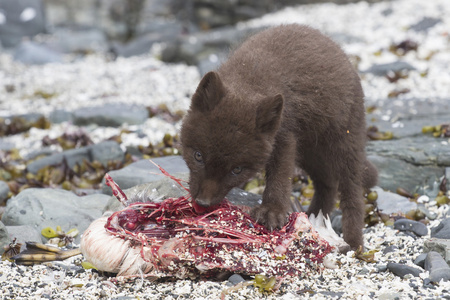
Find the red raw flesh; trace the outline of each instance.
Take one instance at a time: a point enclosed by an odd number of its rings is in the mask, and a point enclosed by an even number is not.
[[[131,240],[133,245],[141,248],[141,255],[144,260],[151,263],[157,271],[158,276],[175,276],[180,278],[211,277],[223,271],[252,275],[259,274],[274,276],[303,276],[313,270],[318,269],[325,255],[332,251],[332,247],[310,228],[303,232],[296,225],[297,219],[308,220],[304,213],[292,213],[287,224],[282,229],[270,232],[263,226],[257,223],[245,212],[225,199],[217,206],[202,210],[190,201],[190,196],[184,196],[177,199],[169,198],[159,203],[134,203],[110,216],[105,225],[107,232],[127,240]],[[128,202],[125,195],[109,176],[107,181],[122,204]]]

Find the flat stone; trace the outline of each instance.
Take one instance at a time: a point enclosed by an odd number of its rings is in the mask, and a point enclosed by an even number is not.
[[[383,251],[383,254],[387,254],[389,253],[396,252],[398,249],[399,248],[395,245],[389,245],[391,246],[387,246]]]
[[[109,104],[107,105],[79,108],[73,112],[73,121],[75,125],[83,126],[90,124],[96,124],[100,126],[105,126],[118,127],[126,123],[130,125],[135,125],[144,123],[149,116],[146,108],[141,106],[121,104]]]
[[[418,32],[425,31],[429,31],[427,30],[433,27],[437,24],[443,21],[439,18],[425,17],[423,19],[414,25],[410,26],[410,30],[411,29]]]
[[[158,181],[165,177],[157,167],[148,160],[142,160],[131,164],[121,169],[109,172],[109,174],[118,185],[123,190],[142,184]],[[151,160],[160,166],[173,176],[177,177],[181,174],[189,174],[189,169],[181,156],[167,156],[165,157],[155,158]],[[112,195],[111,189],[105,184],[105,180],[103,180],[102,190],[104,194]]]
[[[233,285],[235,285],[244,281],[246,280],[240,275],[238,274],[234,274],[232,275],[228,278],[228,281]]]
[[[59,189],[40,188],[30,188],[21,192],[16,196],[8,200],[5,211],[2,217],[2,221],[5,225],[9,226],[28,225],[40,232],[43,228],[48,227],[56,228],[59,224],[65,232],[76,227],[82,233],[90,224],[94,220],[100,217],[109,198],[107,195],[97,194],[81,197],[76,195],[71,192]],[[79,235],[75,240],[79,243]]]
[[[446,217],[448,218],[442,220],[438,226],[431,228],[431,237],[442,239],[449,239],[450,241],[450,217]]]
[[[378,193],[377,206],[379,210],[383,213],[387,214],[398,213],[406,213],[412,210],[416,210],[418,205],[414,202],[409,201],[409,199],[400,195],[390,192],[385,191],[378,187],[371,189]]]
[[[440,254],[434,251],[430,251],[427,255],[425,262],[425,269],[429,272],[430,276],[429,277],[432,282],[439,283],[441,280],[448,281],[450,280],[450,268]]]
[[[407,219],[400,219],[394,222],[394,229],[396,229],[402,231],[406,231],[411,232],[417,235],[418,236],[423,236],[428,234],[428,228],[423,223]]]
[[[395,62],[383,64],[375,64],[368,69],[362,72],[365,73],[371,73],[378,76],[384,76],[388,74],[390,72],[394,72],[408,70],[406,71],[415,70],[413,66],[408,63],[401,61],[397,61]]]
[[[410,274],[415,277],[419,277],[419,276],[421,272],[422,274],[423,270],[403,264],[389,262],[387,265],[387,269],[397,276],[404,278],[406,275]]]
[[[97,160],[98,161],[105,165],[111,160],[116,160],[123,161],[125,155],[116,141],[104,141],[104,142],[75,149],[67,150],[61,153],[58,153],[33,161],[27,165],[27,170],[35,175],[41,168],[48,166],[61,164],[65,158],[68,165],[72,169],[77,163],[81,164],[84,160],[91,161]]]
[[[428,252],[433,251],[438,252],[444,259],[449,266],[450,264],[450,240],[446,239],[430,238],[424,242],[424,252]]]

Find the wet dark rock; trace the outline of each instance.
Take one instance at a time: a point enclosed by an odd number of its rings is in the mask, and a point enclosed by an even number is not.
[[[431,228],[431,237],[442,239],[449,239],[450,241],[450,217],[446,217],[448,218],[442,220],[438,226]]]
[[[107,126],[118,127],[125,123],[130,125],[143,124],[148,117],[148,112],[146,108],[141,106],[121,104],[107,104],[102,106],[90,107],[86,107],[78,109],[73,112],[73,123],[80,126],[91,124],[96,124],[100,126]]]
[[[429,17],[424,17],[423,19],[414,25],[413,25],[409,28],[417,32],[426,31],[442,21],[441,19]]]
[[[397,276],[403,278],[407,275],[410,274],[415,277],[416,277],[420,276],[418,275],[423,272],[423,270],[403,264],[389,262],[387,265],[387,269]]]
[[[21,1],[13,0],[0,0],[0,42],[3,47],[13,47],[19,44],[24,37],[32,37],[40,33],[45,32],[46,21],[45,18],[44,5],[42,0],[25,0]]]
[[[388,74],[390,72],[394,72],[407,71],[416,70],[413,66],[408,63],[401,61],[397,61],[395,62],[383,64],[376,64],[372,66],[368,69],[362,72],[365,73],[371,73],[377,76],[384,76]]]
[[[45,45],[30,41],[23,41],[14,51],[13,56],[15,60],[29,65],[40,65],[50,63],[63,63],[63,58],[62,54],[52,49]]]
[[[446,239],[430,238],[424,242],[424,252],[427,252],[434,251],[440,254],[444,259],[449,266],[450,264],[450,240]]]
[[[30,188],[21,192],[16,196],[8,200],[5,211],[2,217],[2,221],[5,225],[10,226],[28,225],[40,232],[43,228],[48,227],[56,228],[58,225],[62,227],[63,231],[67,231],[73,228],[77,228],[82,233],[90,224],[94,220],[100,217],[110,196],[98,194],[80,197],[68,191],[58,189],[42,188]],[[79,242],[79,235],[75,241]]]
[[[423,236],[428,234],[428,228],[423,223],[407,219],[400,219],[394,222],[394,229],[396,229],[402,231],[406,231],[411,232],[417,235],[418,236]]]
[[[389,245],[391,246],[387,246],[383,251],[383,254],[387,254],[389,253],[396,252],[398,249],[399,248],[395,245]]]
[[[430,276],[429,277],[432,282],[437,283],[441,281],[441,280],[448,281],[450,280],[450,268],[440,254],[434,251],[430,251],[427,256],[425,262],[425,269],[429,272]]]
[[[406,213],[417,208],[417,204],[414,202],[412,202],[407,198],[394,193],[385,191],[378,187],[371,189],[378,193],[377,204],[378,209],[382,212],[386,214],[399,213],[399,212]]]
[[[341,234],[342,232],[342,211],[338,210],[336,210],[332,212],[331,217],[331,224],[333,229],[337,234]]]
[[[0,205],[4,205],[2,204],[6,201],[8,194],[10,191],[8,184],[4,181],[0,180]]]
[[[100,143],[76,149],[67,150],[61,153],[57,153],[46,157],[41,158],[30,163],[27,166],[28,171],[35,174],[42,168],[51,165],[57,165],[63,162],[64,158],[66,160],[69,167],[72,168],[77,163],[81,163],[85,160],[92,161],[97,160],[106,165],[108,161],[113,160],[123,161],[125,155],[117,142],[111,141],[105,141]]]
[[[414,259],[414,264],[420,267],[425,268],[425,260],[427,256],[427,253],[423,253],[416,257],[415,261]]]

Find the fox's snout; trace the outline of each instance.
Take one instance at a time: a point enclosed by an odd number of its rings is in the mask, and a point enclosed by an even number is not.
[[[203,207],[207,207],[219,204],[225,196],[224,191],[220,187],[220,183],[210,179],[206,179],[199,183],[196,189],[196,194],[192,195],[196,203]],[[192,193],[192,188],[191,191]]]

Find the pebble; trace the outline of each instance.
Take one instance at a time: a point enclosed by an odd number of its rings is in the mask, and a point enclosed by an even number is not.
[[[397,276],[404,278],[405,276],[409,274],[415,277],[418,277],[423,271],[417,268],[409,266],[404,264],[396,263],[389,262],[387,265],[387,269]]]
[[[430,273],[429,277],[432,282],[437,283],[441,281],[442,280],[446,281],[450,281],[450,268],[440,254],[434,251],[430,251],[427,255],[426,259],[425,260],[425,269]]]
[[[420,222],[415,221],[407,219],[400,219],[394,222],[394,229],[396,229],[402,231],[411,232],[417,235],[418,236],[424,236],[428,234],[428,230],[427,226]]]
[[[427,256],[427,253],[423,253],[419,255],[418,255],[416,259],[414,260],[414,264],[422,268],[425,268],[425,260]]]
[[[244,282],[245,280],[241,275],[237,274],[235,274],[231,275],[228,279],[228,281],[233,285],[235,285],[241,282]]]

